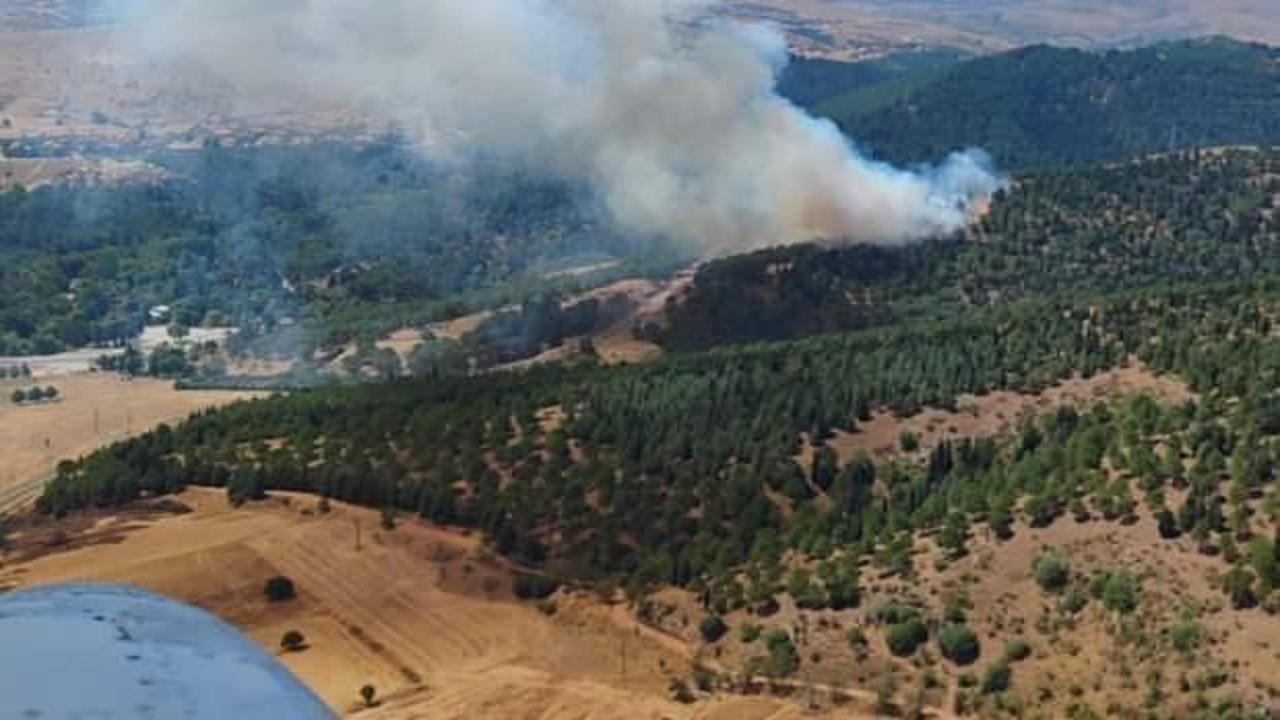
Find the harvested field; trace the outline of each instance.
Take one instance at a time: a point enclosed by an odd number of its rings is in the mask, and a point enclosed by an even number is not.
[[[0,470],[0,512],[12,504],[35,499],[42,480],[50,474],[61,459],[73,459],[104,445],[150,429],[163,422],[178,422],[196,411],[256,396],[251,393],[176,391],[171,382],[145,378],[127,380],[110,373],[81,373],[34,380],[0,380],[0,455],[6,459]],[[60,391],[60,399],[52,403],[28,406],[13,405],[8,397],[13,390],[34,385],[54,385]]]

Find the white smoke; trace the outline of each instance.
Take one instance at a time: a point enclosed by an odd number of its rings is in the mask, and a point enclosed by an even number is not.
[[[138,15],[136,43],[144,43],[162,59],[199,62],[241,98],[298,98],[351,104],[408,132],[435,156],[463,162],[480,154],[592,187],[621,227],[690,241],[709,251],[731,251],[810,240],[899,243],[957,231],[968,222],[967,204],[999,187],[985,154],[975,150],[951,157],[939,167],[907,172],[862,157],[831,123],[812,118],[774,92],[776,80],[787,59],[784,39],[773,29],[716,19],[716,0],[166,0],[154,2]]]

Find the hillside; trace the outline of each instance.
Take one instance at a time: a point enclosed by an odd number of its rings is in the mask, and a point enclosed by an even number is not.
[[[808,683],[828,676],[821,657],[845,657],[809,644],[817,637],[894,664],[897,682],[942,690],[925,701],[984,712],[1032,701],[1037,685],[1009,678],[998,647],[1026,630],[1043,601],[1048,625],[1034,625],[1049,660],[1108,627],[1127,628],[1105,654],[1106,662],[1155,671],[1153,706],[1189,714],[1200,702],[1236,707],[1267,691],[1268,656],[1232,674],[1215,648],[1209,676],[1179,682],[1164,640],[1175,622],[1192,623],[1181,653],[1203,648],[1204,627],[1246,623],[1273,633],[1280,562],[1274,460],[1280,413],[1271,391],[1279,375],[1274,279],[1246,285],[1165,290],[1053,302],[1026,302],[945,321],[905,323],[893,329],[677,357],[641,369],[545,368],[522,374],[315,390],[227,408],[64,465],[40,502],[42,512],[74,520],[82,509],[117,506],[191,485],[223,487],[232,506],[260,502],[269,490],[306,491],[396,513],[481,530],[493,551],[554,576],[605,588],[625,587],[641,618],[665,623],[664,587],[688,591],[690,612],[771,627],[763,655],[748,653],[707,678],[705,688],[731,687],[740,673]],[[995,435],[900,436],[901,453],[875,457],[839,449],[883,408],[907,419],[929,406],[964,414],[987,393],[1047,393],[1079,372],[1087,378],[1135,359],[1154,372],[1184,377],[1190,388],[1160,402],[1147,395],[1092,395],[1057,407],[1043,402]],[[1001,548],[1050,531],[1094,543],[1095,550],[1070,555],[1074,583],[1043,580],[1049,596],[1024,595],[1025,609],[1002,618],[1001,590],[921,597],[919,581],[989,547],[1009,563],[1030,563],[1027,553]],[[940,666],[932,650],[917,652],[927,637],[966,637],[968,622],[985,633],[981,682],[965,670],[974,650],[944,649],[954,663]],[[1122,546],[1154,545],[1149,558],[1119,563],[1098,557],[1111,530],[1127,536]],[[1181,572],[1203,579],[1196,604],[1157,589]],[[1074,700],[1099,712],[1108,696],[1082,687]],[[981,586],[987,569],[979,563],[962,583]],[[557,583],[533,582],[519,592],[540,596]],[[705,642],[716,643],[723,633],[707,619]],[[891,688],[884,702],[911,702]]]
[[[1054,703],[1100,712],[1143,705],[1192,718],[1204,707],[1244,707],[1267,694],[1273,649],[1231,645],[1233,624],[1271,634],[1280,602],[1280,504],[1274,471],[1280,413],[1274,394],[1279,367],[1275,205],[1279,159],[1274,151],[1233,150],[1182,154],[1107,166],[1025,174],[995,200],[973,237],[904,248],[787,249],[713,263],[700,270],[685,302],[668,306],[667,342],[711,350],[673,354],[643,366],[605,367],[592,359],[509,372],[305,390],[211,412],[62,465],[37,507],[57,523],[197,486],[223,488],[232,507],[254,507],[275,490],[311,493],[423,521],[479,531],[490,550],[538,574],[517,584],[520,595],[541,597],[561,584],[625,590],[636,618],[719,654],[671,692],[707,699],[766,677],[777,689],[846,687],[900,708],[915,704],[997,715],[1030,702],[1077,661],[1108,670]],[[1043,581],[1031,558],[1054,546],[1070,569]],[[797,331],[857,330],[776,343],[732,344]],[[528,307],[494,315],[495,328],[543,319]],[[1016,639],[1031,639],[1036,661],[1023,667],[1023,650],[999,648]],[[1118,547],[1135,549],[1123,563],[1112,562]],[[1193,582],[1194,603],[1173,589]]]
[[[1044,46],[1035,46],[965,62],[920,87],[893,97],[887,107],[876,97],[868,114],[857,97],[828,99],[819,107],[873,155],[898,163],[934,162],[956,148],[981,147],[989,151],[999,166],[1009,169],[1107,161],[1181,148],[1274,143],[1280,141],[1280,50],[1221,38],[1170,43],[1129,51],[1090,52]]]
[[[1274,209],[1280,196],[1280,151],[1233,150],[1183,154],[1082,169],[1025,173],[1015,178],[1011,187],[997,195],[979,224],[963,239],[955,238],[906,247],[783,248],[711,262],[701,268],[681,303],[669,306],[666,327],[643,327],[640,332],[674,349],[707,348],[718,344],[803,337],[817,333],[882,325],[909,319],[967,313],[976,308],[1033,296],[1106,292],[1179,282],[1208,282],[1280,271],[1280,226]]]
[[[930,50],[909,50],[891,53],[884,57],[855,62],[846,62],[799,56],[792,57],[778,80],[778,92],[800,106],[810,109],[835,101],[847,101],[851,98],[863,99],[881,88],[900,88],[922,77],[931,77],[944,71],[967,57],[963,52],[945,49]]]
[[[67,581],[131,583],[210,610],[271,651],[337,713],[363,719],[689,720],[899,718],[1264,720],[1280,713],[1280,50],[1218,38],[1098,52],[1039,46],[968,59],[1028,39],[1124,46],[1250,16],[1255,0],[1198,8],[1189,0],[902,0],[761,0],[727,3],[498,2],[478,3],[302,4],[256,16],[255,2],[193,14],[173,38],[231,22],[205,39],[249,70],[284,68],[274,103],[303,78],[394,123],[332,134],[306,104],[255,123],[220,114],[190,133],[167,123],[110,145],[141,92],[101,106],[70,102],[79,82],[111,97],[131,54],[102,57],[101,76],[53,60],[81,34],[105,41],[98,0],[18,0],[0,9],[0,26],[63,29],[12,32],[19,76],[58,93],[1,92],[0,149],[19,160],[0,175],[0,429],[0,592]],[[777,20],[796,44],[778,90],[800,107],[835,118],[866,154],[912,167],[968,145],[988,147],[1007,176],[993,177],[981,157],[938,170],[896,170],[855,156],[832,128],[763,93],[782,45],[700,15],[704,10]],[[848,240],[774,247],[736,256],[692,257],[690,248],[765,247],[820,235]],[[304,28],[275,63],[246,54]]]

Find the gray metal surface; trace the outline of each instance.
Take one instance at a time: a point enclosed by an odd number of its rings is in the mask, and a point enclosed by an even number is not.
[[[0,718],[113,720],[118,718],[274,720],[336,717],[279,662],[231,627],[200,610],[136,589],[110,586],[73,585],[41,588],[0,596]]]

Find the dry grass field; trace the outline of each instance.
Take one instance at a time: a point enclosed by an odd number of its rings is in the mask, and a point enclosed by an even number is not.
[[[288,495],[251,507],[231,510],[222,492],[193,489],[176,498],[189,512],[138,512],[60,523],[29,518],[14,535],[0,573],[0,585],[11,588],[77,580],[129,583],[192,603],[224,618],[276,653],[283,632],[296,628],[308,639],[305,651],[280,654],[283,662],[337,711],[378,719],[441,718],[628,718],[794,718],[792,704],[769,698],[724,698],[708,703],[681,705],[666,699],[670,677],[689,676],[692,651],[688,646],[637,624],[622,607],[605,604],[591,595],[559,595],[553,616],[512,600],[510,569],[487,554],[474,538],[405,520],[393,532],[380,529],[377,513],[335,503],[328,515],[314,513],[315,499]],[[264,581],[277,574],[289,575],[299,589],[297,600],[272,605],[263,596]],[[376,708],[362,709],[357,689],[372,682],[382,699]]]
[[[113,373],[79,373],[53,377],[38,377],[34,380],[0,380],[0,505],[0,510],[6,509],[11,491],[25,486],[35,488],[39,480],[51,474],[58,461],[78,457],[104,445],[150,429],[161,423],[180,421],[196,411],[255,396],[248,393],[211,392],[179,392],[169,382],[145,378],[126,380]],[[55,386],[61,396],[57,402],[20,407],[8,401],[12,391],[34,385]],[[34,490],[16,494],[15,499],[34,499]]]
[[[917,542],[916,579],[882,579],[872,566],[864,571],[864,601],[855,611],[800,611],[785,597],[780,611],[766,619],[741,611],[728,616],[732,631],[714,647],[701,645],[696,629],[702,613],[692,595],[669,589],[655,597],[673,608],[660,630],[640,625],[624,605],[605,603],[593,594],[560,592],[551,616],[510,597],[511,569],[487,553],[474,537],[405,520],[392,531],[380,529],[376,513],[335,503],[329,514],[316,514],[314,498],[286,494],[250,507],[231,509],[220,491],[191,489],[166,508],[56,522],[29,518],[19,523],[0,569],[0,586],[10,589],[48,583],[89,580],[134,584],[195,604],[231,622],[269,649],[337,711],[361,717],[397,720],[413,718],[683,718],[712,720],[871,717],[871,692],[891,676],[901,703],[923,702],[928,716],[943,718],[962,674],[980,675],[1014,637],[1028,641],[1033,654],[1015,666],[1014,701],[1058,717],[1081,698],[1095,710],[1140,705],[1153,684],[1180,708],[1209,673],[1222,674],[1215,690],[1266,702],[1280,691],[1270,671],[1280,662],[1280,619],[1260,612],[1227,610],[1212,580],[1221,563],[1198,554],[1189,542],[1159,542],[1149,518],[1131,526],[1063,520],[1045,530],[1020,529],[1013,540],[1001,543],[977,532],[965,558],[945,564],[929,539]],[[722,694],[685,706],[667,699],[671,678],[688,678],[694,657],[713,669],[737,669],[761,648],[738,638],[744,623],[791,630],[806,661],[792,685],[754,695]],[[980,633],[984,656],[975,667],[962,670],[940,659],[933,647],[911,661],[891,658],[870,619],[872,610],[891,600],[912,600],[937,615],[956,601],[971,605],[968,623]],[[1142,576],[1141,611],[1124,623],[1095,603],[1067,624],[1053,610],[1059,599],[1042,591],[1030,575],[1030,559],[1048,548],[1058,551],[1083,575],[1123,567]],[[1168,647],[1167,629],[1190,617],[1202,628],[1202,645],[1186,655]],[[298,599],[273,605],[262,596],[265,580],[280,573],[294,579]],[[856,660],[845,638],[853,628],[865,628],[871,643],[866,658]],[[279,639],[288,629],[303,632],[308,648],[295,654],[279,651]],[[362,708],[356,689],[374,683],[381,700],[375,708]],[[833,703],[833,688],[849,695]]]

